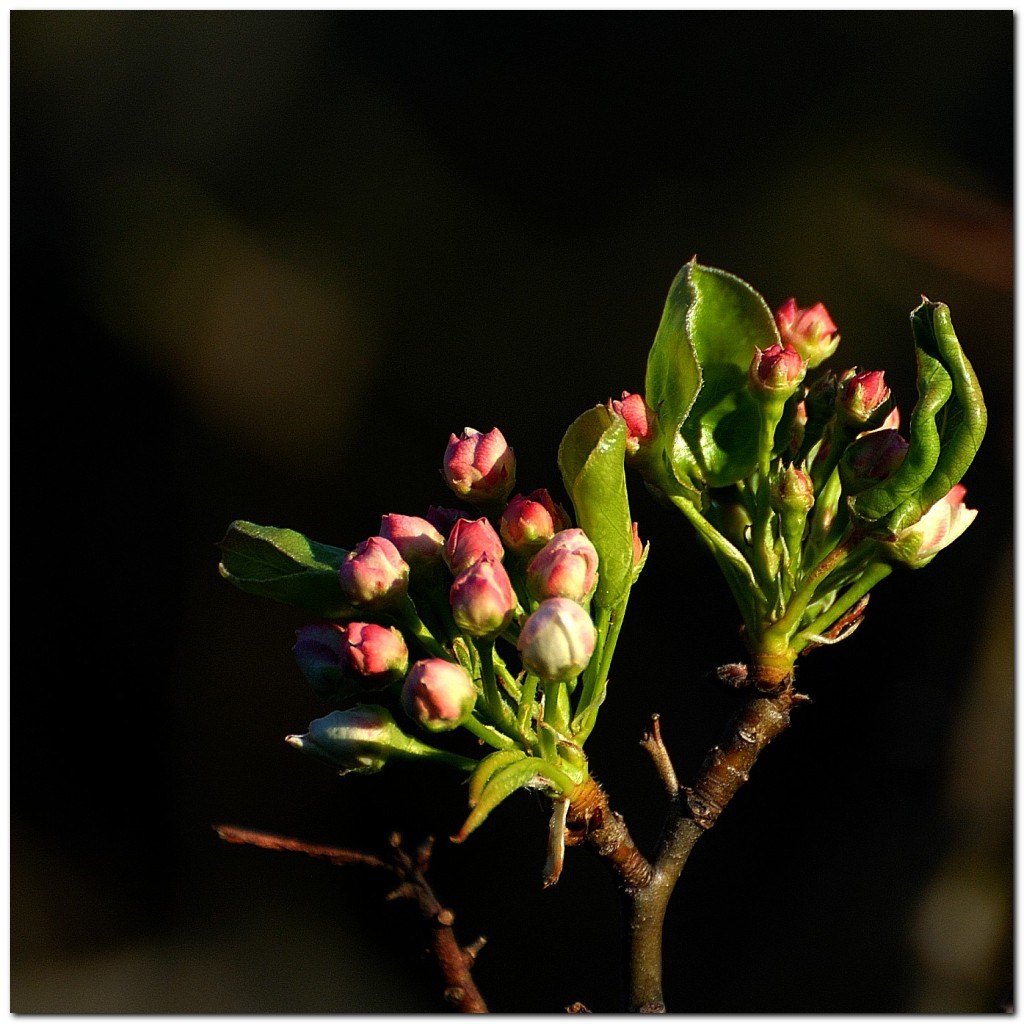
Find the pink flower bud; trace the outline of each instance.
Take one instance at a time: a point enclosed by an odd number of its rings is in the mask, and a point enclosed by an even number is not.
[[[505,630],[511,622],[517,603],[509,577],[501,563],[487,554],[470,565],[457,576],[450,589],[450,602],[455,622],[462,631],[474,637],[493,639]]]
[[[336,695],[341,685],[342,679],[341,660],[345,637],[344,627],[328,623],[314,623],[303,627],[296,631],[296,640],[292,652],[301,671],[315,692],[321,697],[326,699]]]
[[[864,371],[856,369],[844,372],[840,377],[836,407],[844,421],[851,426],[862,429],[880,425],[892,408],[891,391],[885,383],[883,371]]]
[[[383,686],[405,675],[409,659],[407,646],[399,630],[370,623],[350,622],[342,629],[344,641],[341,650],[341,672],[348,677],[359,677],[376,686]]]
[[[937,553],[955,541],[971,524],[977,515],[977,510],[967,509],[964,503],[966,490],[962,484],[957,484],[941,499],[932,506],[918,522],[900,532],[890,544],[890,548],[895,558],[913,568],[918,568],[928,564]]]
[[[459,496],[477,503],[504,502],[514,486],[516,467],[514,453],[497,427],[485,434],[471,428],[465,428],[460,436],[451,435],[444,457],[443,475],[450,488]]]
[[[784,344],[791,346],[806,360],[809,368],[817,366],[834,353],[840,340],[836,327],[824,305],[820,303],[805,309],[797,307],[795,298],[789,298],[775,313],[776,324]]]
[[[803,379],[807,368],[807,363],[793,347],[776,343],[763,350],[756,348],[749,372],[749,378],[755,394],[769,395],[774,398],[786,398],[794,392]]]
[[[566,529],[570,526],[570,521],[564,509],[554,501],[546,489],[537,489],[528,496],[516,495],[505,508],[500,521],[500,534],[506,546],[520,556],[527,557],[543,547],[558,531]]]
[[[429,522],[422,518],[397,514],[387,514],[382,517],[379,535],[391,541],[403,559],[413,568],[426,566],[434,563],[440,559],[443,553],[445,540],[441,533]]]
[[[339,570],[339,577],[343,593],[354,604],[365,607],[382,608],[395,603],[406,595],[408,588],[409,566],[402,558],[394,544],[388,539],[376,536],[359,543],[346,557]]]
[[[436,506],[429,506],[426,515],[427,521],[437,529],[442,535],[447,536],[456,522],[467,515],[465,510]]]
[[[583,603],[589,598],[596,584],[599,561],[596,549],[582,529],[574,528],[559,532],[532,558],[527,567],[526,583],[529,593],[539,601],[559,597]]]
[[[460,665],[439,658],[430,658],[414,663],[401,692],[401,704],[407,715],[429,731],[438,732],[454,729],[469,717],[475,705],[477,692],[472,679]]]
[[[498,561],[503,561],[504,550],[499,536],[486,518],[482,517],[476,520],[461,519],[456,522],[449,535],[445,547],[444,558],[453,575],[457,575],[486,554]]]
[[[641,447],[650,442],[656,429],[656,414],[647,404],[643,395],[637,393],[633,394],[623,390],[621,399],[617,400],[609,399],[608,408],[626,421],[628,432],[626,445],[628,454],[635,455]]]
[[[543,601],[523,625],[517,645],[524,668],[548,682],[570,681],[585,669],[593,654],[596,642],[596,630],[590,617],[580,605],[570,599],[556,597]]]
[[[863,435],[852,443],[843,454],[840,466],[840,472],[846,494],[856,494],[888,478],[902,463],[909,447],[908,443],[896,430],[877,430]]]

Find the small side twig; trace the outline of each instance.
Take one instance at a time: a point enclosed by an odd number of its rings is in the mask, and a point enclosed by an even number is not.
[[[433,846],[433,838],[429,838],[410,855],[403,846],[401,837],[395,832],[390,836],[391,859],[387,860],[361,851],[309,843],[299,839],[228,825],[215,825],[214,829],[222,840],[231,843],[257,846],[264,849],[303,853],[340,866],[359,864],[391,873],[399,883],[385,899],[409,899],[414,902],[428,930],[430,946],[443,978],[445,1000],[462,1013],[487,1013],[489,1009],[471,977],[471,969],[486,940],[482,936],[464,948],[458,942],[453,931],[454,913],[440,903],[425,877]]]
[[[677,776],[668,751],[662,739],[659,714],[655,713],[651,717],[651,730],[643,736],[640,742],[641,747],[649,754],[670,798],[675,797],[680,788]]]

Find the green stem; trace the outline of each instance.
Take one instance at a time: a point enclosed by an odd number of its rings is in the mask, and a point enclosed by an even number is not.
[[[495,668],[505,688],[511,696],[518,704],[521,698],[521,690],[519,685],[514,676],[508,668],[502,657],[494,649],[493,656]]]
[[[440,644],[421,619],[411,599],[407,596],[389,612],[402,629],[414,638],[428,655],[450,661],[453,660],[451,653]]]
[[[794,647],[799,650],[816,637],[820,636],[879,582],[892,572],[892,564],[884,562],[876,562],[868,567],[862,577],[855,583],[825,612],[820,615],[797,635],[794,640]]]
[[[536,741],[536,737],[530,725],[530,721],[533,715],[536,693],[539,681],[538,677],[532,673],[528,673],[524,681],[517,717],[517,728],[520,736],[528,748],[531,748]]]
[[[513,749],[517,747],[515,741],[492,727],[481,722],[471,715],[462,725],[470,733],[487,744],[497,749]]]
[[[564,683],[544,681],[541,685],[544,698],[544,706],[543,721],[548,725],[560,736],[564,737],[568,735],[568,727],[566,702],[564,694],[565,687]]]
[[[493,641],[475,640],[474,644],[479,654],[484,702],[486,708],[495,726],[506,734],[514,737],[516,733],[516,724],[502,696],[495,677],[493,657]]]

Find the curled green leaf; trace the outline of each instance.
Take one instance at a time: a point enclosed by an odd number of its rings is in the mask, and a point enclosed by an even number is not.
[[[763,350],[780,341],[772,313],[761,295],[736,276],[689,261],[674,280],[647,364],[646,401],[658,414],[670,462],[677,479],[684,485],[726,486],[748,476],[757,465],[759,409],[745,384],[756,346]]]
[[[909,446],[906,458],[897,471],[886,480],[850,500],[855,516],[877,525],[880,530],[893,534],[912,525],[960,480],[978,452],[987,424],[987,413],[978,380],[954,333],[947,305],[926,300],[911,313],[918,365],[918,401],[911,416]]]
[[[220,545],[222,553],[219,571],[223,577],[245,592],[296,606],[325,618],[345,618],[355,611],[346,601],[340,589],[338,570],[347,554],[345,550],[318,543],[291,529],[263,526],[240,520],[232,523]]]
[[[594,597],[595,603],[605,607],[617,605],[628,591],[633,579],[633,538],[624,467],[626,438],[628,431],[625,421],[601,404],[585,412],[570,425],[559,447],[558,462],[565,487],[574,505],[577,521],[596,548],[599,558],[598,582]]]
[[[451,837],[452,842],[461,843],[472,832],[480,826],[497,806],[520,788],[549,788],[568,795],[575,787],[575,783],[565,774],[549,762],[537,757],[527,757],[501,768],[491,777],[483,788],[473,808],[457,834]]]
[[[497,750],[481,760],[469,780],[468,802],[471,809],[478,804],[481,795],[486,786],[497,772],[520,760],[526,759],[526,753],[522,749]]]

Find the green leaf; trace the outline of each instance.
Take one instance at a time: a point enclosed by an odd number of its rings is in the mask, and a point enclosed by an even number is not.
[[[568,794],[576,785],[563,773],[545,760],[535,757],[528,757],[501,768],[490,777],[480,793],[476,803],[458,833],[450,838],[455,842],[463,842],[473,830],[482,824],[493,810],[513,793],[522,788],[551,788]]]
[[[601,404],[584,413],[570,425],[559,447],[558,462],[565,487],[574,505],[577,521],[596,548],[599,558],[599,574],[594,599],[599,606],[611,607],[619,603],[630,587],[633,577],[631,521],[624,469],[625,447],[628,430],[625,421]]]
[[[850,500],[856,517],[875,523],[891,534],[913,525],[961,479],[979,449],[987,424],[987,413],[979,383],[954,333],[947,305],[926,300],[910,314],[917,354],[919,399],[911,415],[909,446],[904,462],[891,477]]]
[[[318,543],[293,530],[259,525],[244,521],[235,521],[230,526],[221,544],[222,556],[218,569],[221,575],[243,591],[296,606],[326,618],[343,618],[354,614],[354,608],[345,601],[340,589],[338,570],[347,554],[345,550]]]
[[[682,269],[673,284],[648,361],[645,398],[658,414],[675,475],[684,485],[695,479],[709,486],[726,486],[748,476],[756,468],[760,418],[759,407],[745,385],[755,346],[763,349],[780,341],[771,311],[761,296],[742,280],[726,272],[697,264],[694,259]]]
[[[469,780],[469,789],[468,800],[470,808],[474,808],[478,803],[481,795],[486,786],[496,773],[514,763],[524,759],[527,755],[522,749],[512,749],[495,751],[481,760]]]

